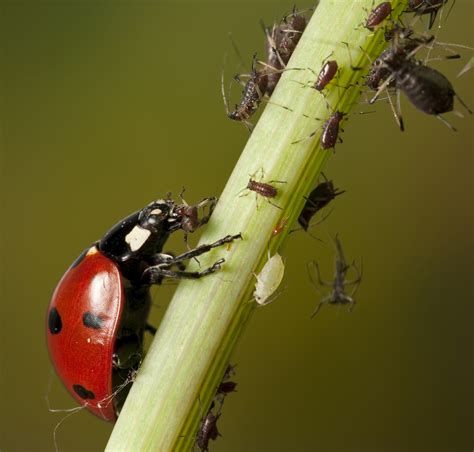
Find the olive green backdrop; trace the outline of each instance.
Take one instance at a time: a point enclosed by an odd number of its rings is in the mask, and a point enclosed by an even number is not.
[[[271,305],[256,311],[236,351],[238,393],[229,396],[219,426],[223,436],[210,446],[217,451],[320,451],[335,452],[378,451],[467,451],[473,448],[472,418],[473,224],[473,119],[446,115],[460,130],[454,134],[433,117],[424,116],[402,99],[407,131],[400,134],[385,102],[376,104],[377,114],[349,117],[343,141],[325,171],[346,193],[335,201],[332,214],[317,230],[325,245],[302,233],[293,234],[282,252],[287,260],[283,294]],[[228,52],[226,78],[240,70],[227,34],[231,31],[248,67],[254,50],[263,53],[263,35],[258,22],[261,17],[268,23],[291,10],[292,2],[263,1],[215,2],[1,0],[0,47],[1,51],[0,82],[2,197],[1,430],[0,451],[54,451],[53,430],[65,414],[48,412],[45,396],[56,409],[76,406],[52,372],[44,340],[44,321],[49,298],[61,275],[83,248],[99,237],[119,219],[170,190],[177,194],[184,185],[189,203],[210,195],[219,195],[247,139],[247,130],[226,118],[220,91],[220,77],[224,54]],[[364,257],[364,280],[357,295],[358,305],[353,313],[327,306],[310,322],[309,315],[320,298],[308,280],[305,263],[317,258],[327,279],[333,272],[333,249],[327,235],[338,232],[349,258]],[[112,427],[83,411],[67,419],[56,432],[60,452],[102,450]],[[439,35],[439,40],[472,45],[472,1],[459,0]],[[464,60],[434,63],[449,77],[464,100],[474,108],[473,72],[455,77],[472,52],[464,50]],[[174,288],[170,285],[154,290],[156,305],[151,317],[157,325]],[[172,250],[184,249],[180,233],[169,243]],[[234,86],[231,103],[235,102],[240,90]]]

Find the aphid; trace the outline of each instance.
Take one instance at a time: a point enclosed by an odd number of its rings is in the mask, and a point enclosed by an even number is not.
[[[181,220],[180,227],[186,233],[191,233],[197,231],[195,230],[208,222],[217,202],[217,198],[213,197],[202,199],[197,205],[188,205],[183,197],[184,189],[179,196],[183,204],[177,206],[176,211]],[[198,209],[205,207],[209,205],[209,213],[201,218],[198,215]]]
[[[311,315],[312,319],[324,304],[349,304],[349,310],[351,311],[355,304],[354,296],[360,284],[362,277],[362,273],[354,263],[347,264],[344,255],[341,243],[336,234],[335,240],[336,250],[335,269],[334,280],[330,282],[322,281],[318,263],[314,261],[310,262],[308,266],[308,270],[310,278],[317,291],[319,292],[318,284],[322,287],[328,287],[332,289],[331,293],[320,301],[316,308]],[[345,279],[348,272],[352,267],[356,274],[356,278],[352,280]],[[350,286],[354,286],[354,290],[352,291],[351,295],[347,295],[345,291],[346,286]],[[315,282],[309,265],[314,266],[314,272],[317,278]]]
[[[286,226],[288,222],[289,218],[290,217],[284,217],[279,220],[279,221],[275,226],[272,232],[272,237],[274,237],[280,234]]]
[[[277,188],[268,183],[260,182],[257,181],[250,178],[248,183],[247,188],[248,189],[255,192],[260,195],[267,198],[273,198],[277,196]]]
[[[286,66],[307,24],[307,20],[305,16],[296,12],[295,6],[292,14],[284,17],[280,24],[274,24],[272,28],[263,26],[266,36],[265,51],[266,49],[266,61],[268,66],[275,69],[275,71],[270,71],[268,75],[268,81],[266,93],[271,95],[282,74],[282,71]]]
[[[392,10],[390,2],[383,2],[378,5],[370,12],[366,22],[365,27],[371,31],[374,31],[375,27],[379,25],[390,15]]]
[[[407,12],[412,12],[419,16],[423,15],[428,14],[430,15],[429,24],[428,28],[431,29],[435,21],[438,11],[446,4],[448,0],[409,0]],[[454,0],[451,8],[454,6],[455,0]]]
[[[306,199],[306,202],[298,219],[298,223],[301,225],[302,229],[306,231],[310,225],[310,222],[314,215],[328,204],[337,196],[345,192],[344,190],[340,191],[334,187],[332,180],[326,180],[315,187]]]
[[[257,70],[256,65],[257,64],[256,55],[254,55],[251,72],[248,76],[249,80],[245,83],[243,83],[240,78],[244,75],[237,75],[233,78],[244,86],[240,103],[235,105],[234,111],[229,111],[228,109],[226,97],[224,90],[224,85],[222,79],[222,93],[228,117],[232,120],[243,122],[250,131],[252,130],[253,126],[248,120],[257,110],[265,94],[268,82],[268,75],[265,70]]]
[[[217,427],[217,422],[221,414],[221,407],[216,415],[212,411],[214,406],[214,402],[213,402],[208,413],[202,422],[196,438],[196,444],[202,452],[207,452],[209,449],[209,440],[216,440],[220,434]]]
[[[263,182],[253,179],[257,173],[256,174],[251,175],[247,185],[242,191],[247,190],[252,191],[256,193],[256,197],[257,207],[258,209],[258,195],[264,197],[269,203],[280,209],[282,208],[269,200],[275,198],[278,194],[277,188],[270,184],[275,183],[286,183],[286,181],[282,181],[272,180],[268,182]],[[239,196],[246,196],[246,194],[242,194]],[[263,168],[261,171],[263,176]]]
[[[258,275],[253,274],[256,277],[257,281],[253,295],[254,299],[260,306],[264,306],[268,304],[273,300],[272,296],[279,286],[283,278],[284,272],[284,263],[282,257],[277,253],[270,257],[270,252],[268,252],[268,259],[261,271]]]
[[[221,382],[217,390],[217,395],[225,395],[225,396],[232,392],[236,392],[236,389],[237,383],[232,381],[224,381],[222,382]]]
[[[336,74],[338,70],[338,63],[334,60],[328,60],[323,66],[314,84],[314,89],[321,92],[332,80]]]
[[[339,111],[334,111],[324,123],[324,124],[310,134],[306,137],[298,140],[293,141],[292,144],[296,144],[312,137],[322,128],[322,132],[320,138],[320,145],[323,150],[334,148],[338,141],[342,144],[342,140],[339,136],[340,123],[347,114]],[[320,120],[318,117],[314,119]]]
[[[323,131],[321,135],[320,142],[321,148],[325,150],[330,149],[335,147],[337,141],[342,142],[342,140],[339,136],[339,131],[340,123],[346,114],[339,111],[335,111],[335,112],[331,114],[328,120],[324,123],[323,127]]]
[[[404,92],[411,103],[418,109],[427,114],[434,115],[454,131],[456,130],[451,124],[440,115],[453,110],[454,99],[455,95],[469,113],[473,113],[455,92],[453,87],[447,78],[442,73],[411,57],[420,49],[435,38],[433,37],[424,40],[409,53],[404,50],[403,43],[394,37],[390,51],[384,53],[379,63],[391,73],[379,87],[377,92],[369,102],[373,104],[382,91],[394,82],[397,90]],[[403,123],[401,117],[400,107],[398,101],[396,116],[400,117],[400,127],[403,131]]]

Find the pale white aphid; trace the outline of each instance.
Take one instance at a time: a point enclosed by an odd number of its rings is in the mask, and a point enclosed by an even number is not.
[[[270,257],[270,252],[268,252],[268,259],[258,276],[254,274],[257,280],[253,296],[256,302],[261,306],[268,304],[273,300],[272,296],[279,286],[283,278],[284,272],[284,263],[282,257],[277,253]]]

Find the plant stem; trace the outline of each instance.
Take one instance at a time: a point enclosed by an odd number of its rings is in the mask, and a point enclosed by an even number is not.
[[[254,272],[258,273],[267,259],[267,249],[274,251],[281,246],[304,204],[304,197],[309,193],[328,158],[333,155],[333,151],[320,149],[319,140],[322,122],[311,118],[327,118],[331,112],[328,106],[348,114],[360,93],[362,79],[370,64],[367,58],[375,59],[384,47],[382,30],[373,33],[363,27],[369,11],[373,6],[372,0],[346,2],[342,0],[321,0],[287,67],[310,68],[318,74],[324,59],[331,55],[341,69],[336,83],[329,87],[326,97],[294,81],[305,83],[316,78],[309,70],[291,70],[284,73],[271,99],[253,132],[229,180],[200,242],[209,243],[228,234],[242,233],[243,239],[230,247],[215,250],[200,258],[203,269],[223,256],[226,261],[221,272],[198,280],[181,282],[168,309],[135,381],[107,446],[107,450],[150,451],[188,450],[194,442],[198,424],[207,411],[230,358],[233,349],[256,303],[250,303],[255,283]],[[247,185],[249,175],[264,170],[264,180],[287,181],[278,185],[279,194],[275,200],[280,210],[259,197],[257,210],[254,194],[240,197],[236,195]],[[392,19],[396,18],[406,6],[408,0],[392,0]],[[288,217],[288,228],[272,239],[272,229],[283,217]],[[353,66],[363,66],[364,70],[351,70],[350,53]],[[191,262],[188,270],[195,270],[198,264]],[[343,42],[349,43],[350,52]],[[307,138],[317,129],[315,136]],[[347,150],[341,146],[341,154]]]

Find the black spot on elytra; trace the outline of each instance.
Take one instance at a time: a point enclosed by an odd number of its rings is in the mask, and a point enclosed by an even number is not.
[[[98,316],[97,316],[90,312],[86,312],[83,314],[82,321],[83,319],[83,324],[87,327],[95,329],[101,329],[103,320]]]
[[[86,399],[90,400],[91,399],[95,399],[95,394],[91,391],[85,388],[81,385],[75,384],[74,386],[73,384],[73,389],[82,399]]]
[[[49,330],[51,334],[59,334],[62,328],[62,323],[61,318],[57,309],[57,308],[54,307],[50,309],[48,317],[48,324]]]
[[[72,269],[78,266],[82,261],[88,252],[90,248],[86,248],[75,260],[72,264],[71,263],[70,269]]]

